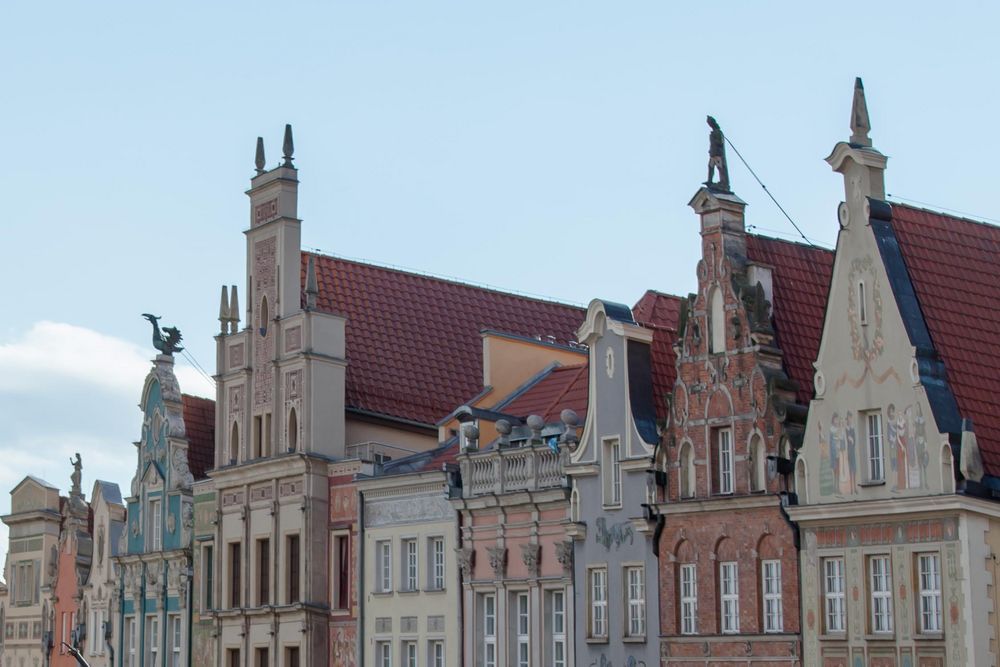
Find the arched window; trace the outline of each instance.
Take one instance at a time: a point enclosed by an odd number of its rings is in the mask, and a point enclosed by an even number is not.
[[[955,481],[953,463],[953,456],[950,444],[946,442],[942,445],[941,455],[942,493],[955,493]]]
[[[695,473],[693,447],[690,442],[684,442],[681,447],[679,459],[679,493],[681,498],[690,498],[695,496]]]
[[[795,491],[797,495],[799,504],[808,504],[808,475],[805,460],[801,458],[797,460],[795,467]]]
[[[750,488],[751,492],[763,491],[766,487],[765,481],[766,459],[762,439],[758,434],[754,434],[751,439],[748,451],[748,461]]]
[[[570,520],[573,522],[580,522],[580,504],[579,493],[574,482],[574,485],[570,497]]]
[[[233,464],[238,461],[239,451],[239,431],[237,422],[234,421],[232,425],[230,436],[229,457],[229,463]]]
[[[298,439],[298,427],[296,410],[294,407],[289,410],[287,429],[287,445],[288,451],[294,451],[297,449]]]
[[[726,333],[724,300],[721,289],[716,285],[710,292],[709,303],[710,322],[709,326],[710,330],[710,353],[718,353],[726,351]]]
[[[261,336],[266,336],[269,319],[269,311],[267,298],[265,294],[264,296],[262,296],[259,314],[259,332]]]

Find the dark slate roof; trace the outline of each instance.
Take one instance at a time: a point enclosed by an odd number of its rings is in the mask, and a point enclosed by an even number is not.
[[[207,470],[213,467],[214,457],[215,402],[208,399],[184,394],[183,399],[184,420],[188,444],[188,462],[189,468],[195,480],[205,479]]]
[[[458,437],[453,437],[435,449],[410,455],[403,458],[393,460],[385,464],[382,469],[382,475],[399,475],[420,472],[439,470],[449,464],[454,464],[459,453]]]
[[[772,267],[772,316],[777,346],[781,348],[786,372],[798,385],[797,396],[798,402],[808,406],[813,394],[813,363],[818,355],[833,265],[834,252],[823,248],[757,235],[747,234],[747,255],[749,260]]]
[[[123,500],[121,495],[120,488],[116,483],[101,480],[97,480],[95,484],[100,488],[102,496],[107,503],[112,504],[123,505]]]
[[[673,393],[673,386],[676,379],[676,357],[674,346],[677,342],[681,308],[683,301],[680,297],[655,291],[649,289],[633,308],[634,316],[637,323],[653,331],[653,339],[650,350],[652,371],[653,395],[656,417],[661,420],[667,417],[668,406],[667,399]]]
[[[119,543],[121,535],[125,528],[125,522],[121,521],[112,520],[109,525],[108,536],[111,554],[112,557],[120,555],[119,550]]]
[[[891,223],[925,322],[935,349],[944,363],[947,381],[962,417],[972,418],[986,473],[1000,477],[1000,348],[997,343],[997,332],[1000,328],[1000,292],[997,288],[997,278],[1000,274],[1000,227],[899,204],[892,204]]]
[[[584,308],[542,300],[331,256],[302,253],[303,281],[309,257],[315,257],[318,286],[317,310],[347,317],[347,353],[346,400],[347,408],[432,425],[482,390],[482,354],[481,329],[495,329],[523,336],[553,336],[558,344],[575,341],[575,333],[585,316]]]

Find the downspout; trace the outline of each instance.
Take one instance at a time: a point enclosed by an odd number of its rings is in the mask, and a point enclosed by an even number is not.
[[[464,633],[464,612],[465,592],[463,586],[461,568],[457,568],[458,589],[458,625],[460,640],[459,649],[459,667],[464,667],[465,659],[464,641],[461,641],[461,637]],[[463,513],[456,511],[456,542],[460,550],[462,547]],[[451,477],[449,473],[448,479],[449,497],[451,494]]]
[[[161,585],[162,604],[161,617],[161,643],[160,664],[167,664],[168,652],[167,654],[168,636],[170,630],[168,622],[169,616],[169,602],[167,580],[168,562],[161,557],[162,568],[161,573],[162,584]]]
[[[191,557],[191,563],[189,567],[186,598],[187,602],[188,629],[187,638],[187,662],[184,664],[192,665],[193,649],[193,633],[194,629],[193,620],[193,608],[194,604],[193,591],[193,581],[194,549],[192,544]]]
[[[366,597],[363,593],[365,588],[365,534],[364,530],[365,510],[365,503],[364,492],[359,489],[358,518],[358,576],[354,578],[357,588],[358,607],[357,630],[356,637],[358,665],[363,667],[365,644],[364,638],[365,622],[365,603]]]

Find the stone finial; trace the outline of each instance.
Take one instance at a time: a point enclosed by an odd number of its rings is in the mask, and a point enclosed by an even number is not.
[[[474,422],[468,422],[460,425],[465,441],[465,450],[474,450],[478,449],[478,442],[480,435],[479,429]]]
[[[315,310],[318,293],[318,284],[315,263],[315,257],[310,255],[308,261],[306,287],[305,291],[306,299],[306,310]]]
[[[223,285],[221,289],[220,306],[218,319],[220,323],[220,334],[224,335],[228,333],[230,316],[229,307],[230,307],[229,298],[228,287]]]
[[[255,163],[255,167],[257,175],[263,174],[265,170],[265,156],[263,138],[261,137],[257,137],[256,144]]]
[[[850,128],[852,132],[850,143],[861,146],[872,146],[872,142],[869,136],[871,127],[862,80],[859,76],[855,81]]]
[[[499,435],[499,442],[498,444],[501,448],[509,446],[509,440],[512,429],[511,423],[505,419],[500,419],[496,421],[496,429]]]
[[[527,418],[526,422],[531,432],[531,440],[532,444],[541,443],[542,441],[542,431],[546,422],[540,415],[531,415]]]
[[[972,420],[968,418],[962,420],[961,446],[959,470],[965,478],[977,482],[981,481],[984,473],[982,459]]]
[[[293,142],[292,129],[290,124],[286,124],[284,133],[283,146],[283,154],[284,160],[282,166],[292,168],[294,168],[293,161],[294,146]]]
[[[230,323],[230,333],[237,334],[240,316],[237,285],[232,285],[230,292],[229,323]]]
[[[564,430],[560,438],[560,442],[567,445],[573,451],[579,442],[579,438],[577,434],[577,429],[579,421],[578,415],[572,409],[563,409],[560,414],[560,418],[564,425]]]

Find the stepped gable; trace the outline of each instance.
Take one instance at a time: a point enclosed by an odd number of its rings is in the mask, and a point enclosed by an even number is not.
[[[579,364],[552,368],[546,375],[508,404],[500,408],[503,413],[523,418],[533,415],[539,415],[548,423],[560,422],[560,412],[565,409],[571,409],[576,412],[582,424],[585,417],[588,405],[588,364]]]
[[[653,331],[653,340],[651,346],[652,377],[656,418],[662,421],[668,417],[668,397],[672,395],[674,385],[676,378],[676,354],[674,348],[679,338],[678,329],[683,298],[649,289],[633,308],[633,316],[637,323]]]
[[[988,224],[894,203],[892,207],[892,225],[923,316],[935,348],[945,365],[947,380],[963,418],[972,418],[986,473],[1000,477],[1000,350],[997,346],[997,332],[1000,328],[1000,295],[995,284],[1000,273],[1000,227]]]
[[[746,237],[748,260],[772,267],[772,316],[777,346],[782,350],[785,369],[790,378],[798,384],[797,401],[807,406],[813,397],[813,363],[817,357],[821,339],[833,265],[834,252],[823,248],[748,233]]]
[[[302,278],[304,282],[309,257],[314,256],[318,286],[317,310],[346,317],[347,356],[346,401],[348,409],[430,425],[482,390],[482,329],[496,329],[527,337],[554,336],[558,344],[575,341],[575,332],[585,317],[584,308],[523,296],[331,256],[302,253]]]
[[[205,472],[213,467],[214,449],[215,405],[214,401],[199,397],[183,394],[183,415],[188,443],[188,466],[195,480],[203,479],[207,476]]]

